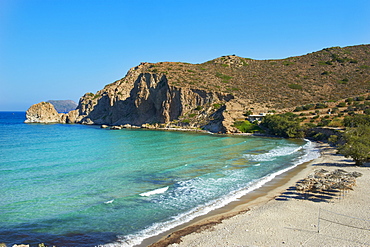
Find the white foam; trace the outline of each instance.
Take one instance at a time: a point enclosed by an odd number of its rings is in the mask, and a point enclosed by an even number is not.
[[[161,194],[165,192],[169,189],[169,187],[166,187],[157,189],[147,192],[141,193],[140,196],[150,196],[156,194]]]
[[[110,204],[114,202],[114,199],[112,199],[112,200],[104,202],[106,204]]]
[[[306,140],[307,142],[302,148],[306,150],[306,154],[296,161],[293,166],[281,170],[249,183],[246,187],[232,192],[227,196],[220,198],[199,206],[187,212],[178,215],[172,218],[170,221],[155,223],[147,228],[137,233],[119,237],[121,239],[117,242],[108,244],[103,246],[112,247],[122,247],[138,245],[145,239],[157,235],[189,221],[199,216],[204,215],[214,210],[225,206],[231,202],[237,200],[243,196],[259,188],[279,175],[301,164],[319,157],[319,151],[314,149],[315,147],[312,142]],[[190,186],[192,186],[194,182],[199,182],[199,178],[194,180],[183,182]],[[151,192],[157,191],[155,190]]]
[[[279,147],[275,148],[266,153],[260,154],[244,154],[243,157],[251,161],[271,161],[278,157],[290,155],[302,149],[302,147]]]

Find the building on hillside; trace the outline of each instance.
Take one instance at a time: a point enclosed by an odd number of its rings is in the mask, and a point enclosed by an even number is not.
[[[247,118],[247,120],[251,122],[252,123],[256,121],[260,122],[267,114],[268,113],[261,113],[258,115],[249,115]]]

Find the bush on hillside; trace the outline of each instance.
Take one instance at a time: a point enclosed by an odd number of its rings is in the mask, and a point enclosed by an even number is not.
[[[251,123],[248,121],[236,121],[233,126],[240,130],[241,132],[246,133],[262,132],[262,130],[258,125],[258,123]]]
[[[345,127],[357,127],[361,125],[365,125],[370,126],[370,115],[353,115],[351,116],[346,116],[343,121]]]
[[[261,125],[269,130],[269,133],[274,135],[291,138],[303,138],[304,136],[304,128],[300,126],[300,121],[295,114],[291,113],[284,113],[286,114],[272,115],[268,115],[264,117],[261,123]]]

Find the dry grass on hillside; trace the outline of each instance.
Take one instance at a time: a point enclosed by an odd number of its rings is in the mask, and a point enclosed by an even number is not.
[[[233,55],[225,56],[200,64],[192,64],[176,62],[163,62],[147,65],[147,72],[162,74],[166,75],[170,84],[174,86],[195,88],[210,91],[216,91],[233,94],[236,98],[249,104],[261,103],[272,109],[278,109],[311,103],[342,99],[363,94],[369,91],[370,87],[370,44],[343,48],[337,47],[329,48],[306,55],[277,60],[254,60]]]

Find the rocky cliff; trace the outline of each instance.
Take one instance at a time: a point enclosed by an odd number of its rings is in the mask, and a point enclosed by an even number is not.
[[[231,94],[209,91],[188,87],[178,87],[169,84],[167,76],[163,74],[148,72],[149,64],[142,64],[130,70],[124,78],[109,85],[95,94],[89,93],[85,94],[81,99],[77,108],[79,115],[77,122],[84,124],[131,125],[140,126],[144,124],[159,125],[170,127],[203,128],[214,132],[225,131],[222,121],[225,103],[235,98]],[[197,121],[192,121],[195,117]]]
[[[361,45],[341,48],[337,47],[329,48],[302,56],[276,60],[255,60],[239,57],[234,55],[221,57],[201,64],[192,64],[175,62],[143,63],[129,70],[125,77],[105,86],[102,90],[95,93],[88,93],[81,97],[77,109],[66,114],[59,114],[54,122],[91,124],[150,126],[176,128],[203,129],[215,132],[233,132],[237,130],[231,125],[237,120],[244,119],[243,113],[250,110],[255,114],[270,111],[283,111],[287,108],[309,103],[315,103],[336,100],[363,94],[368,92],[370,88],[370,45]],[[50,118],[43,118],[39,108],[33,108],[26,122],[46,122],[58,115],[45,108],[50,113]]]

